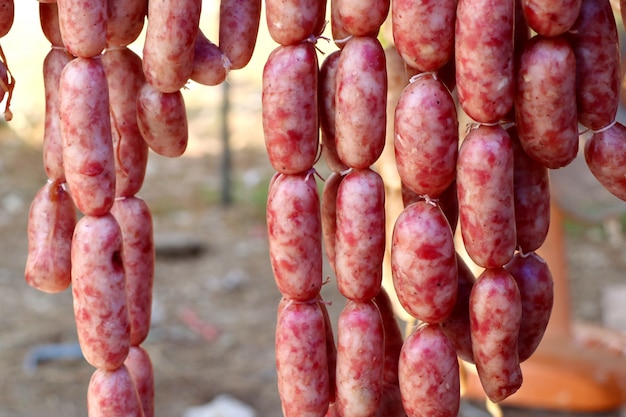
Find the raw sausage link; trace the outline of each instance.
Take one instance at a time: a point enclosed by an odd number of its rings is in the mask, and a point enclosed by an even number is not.
[[[393,306],[390,297],[383,287],[374,299],[374,301],[378,308],[380,313],[383,325],[385,337],[384,361],[384,374],[383,379],[385,383],[398,386],[398,363],[401,350],[403,343],[403,337],[402,332],[398,324],[397,318],[393,310]]]
[[[576,101],[576,65],[574,53],[568,42],[563,37],[551,38],[541,37],[537,35],[530,40],[522,54],[517,79],[515,102],[516,119],[519,137],[524,150],[532,157],[552,169],[560,168],[569,164],[577,156],[579,140]]]
[[[61,0],[56,2],[58,3],[58,12],[60,32],[66,49],[74,56],[86,58],[94,57],[100,54],[104,49],[106,45],[107,25],[107,0],[94,0],[87,2],[83,0]]]
[[[65,173],[70,192],[78,209],[86,215],[99,216],[108,212],[112,206],[115,194],[115,168],[109,112],[109,96],[105,73],[101,57],[95,58],[76,58],[67,63],[62,71],[59,88],[59,104],[60,126],[63,145],[63,160]]]
[[[149,355],[143,348],[136,346],[131,346],[128,357],[124,363],[133,379],[139,398],[143,412],[143,417],[154,417],[154,397],[155,391],[153,367]]]
[[[173,93],[183,88],[190,77],[193,70],[194,47],[199,28],[199,23],[202,0],[186,0],[174,2],[167,0],[149,0],[148,5],[148,21],[143,49],[143,68],[147,81],[157,90],[164,93]]]
[[[58,12],[58,5],[56,1],[52,3],[39,2],[39,12],[41,29],[47,39],[51,42],[52,46],[64,47],[63,41],[61,36]],[[46,74],[44,70],[44,78]]]
[[[265,0],[265,6],[266,18],[268,30],[271,37],[276,43],[283,45],[295,45],[304,41],[312,35],[317,36],[325,17],[325,8],[322,8],[320,2],[325,2],[325,0]]]
[[[470,320],[473,354],[479,377],[485,393],[492,402],[500,402],[517,391],[522,383],[522,375],[519,363],[518,350],[518,338],[522,314],[522,307],[520,293],[515,281],[507,271],[501,268],[485,270],[478,278],[470,294]]]
[[[318,303],[322,312],[324,319],[326,338],[326,350],[329,378],[329,403],[335,403],[336,385],[336,370],[337,350],[330,317],[328,311],[326,302],[320,296],[318,299]]]
[[[584,152],[587,165],[594,176],[607,190],[622,200],[626,201],[626,127],[618,122],[608,129],[601,132],[594,133],[591,138],[585,144]]]
[[[315,300],[320,290],[322,283],[322,253],[320,204],[316,182],[312,174],[288,175],[282,174],[275,179],[270,188],[266,208],[270,260],[276,284],[282,295],[290,299],[301,301]]]
[[[14,0],[2,0],[0,3],[0,37],[5,36],[10,30],[14,22]]]
[[[505,268],[515,280],[521,295],[522,315],[518,341],[519,362],[522,362],[529,358],[536,350],[545,332],[551,314],[553,303],[553,279],[547,263],[535,253],[522,254],[518,252]]]
[[[374,415],[381,402],[384,367],[384,329],[379,311],[374,301],[358,302],[349,300],[339,316],[337,331],[337,382],[336,405],[341,416],[346,417],[369,416]]]
[[[438,323],[446,319],[452,311],[456,300],[457,288],[457,267],[453,236],[449,225],[443,213],[436,204],[423,200],[412,204],[404,209],[397,219],[394,227],[391,248],[391,259],[393,282],[399,301],[407,312],[419,320],[431,323]]]
[[[249,62],[254,51],[259,29],[262,4],[261,0],[221,0],[220,5],[219,28],[219,48],[229,60],[231,69],[240,69],[246,66]]]
[[[443,191],[436,200],[447,219],[453,233],[455,232],[458,222],[459,213],[458,210],[458,201],[456,180],[449,185],[447,189]],[[413,203],[424,199],[424,197],[419,195],[408,188],[406,185],[402,184],[401,189],[403,205],[406,207]]]
[[[513,40],[514,0],[495,2],[488,0],[458,0],[455,40],[456,82],[460,105],[471,118],[482,123],[494,123],[503,118],[512,107],[514,91]]]
[[[421,71],[437,71],[453,57],[456,10],[457,2],[453,0],[421,0],[417,1],[407,0],[394,0],[392,4],[392,24],[394,44],[403,60],[409,65]]]
[[[321,221],[323,242],[325,251],[330,267],[335,271],[335,248],[337,224],[336,216],[337,208],[337,197],[338,189],[343,177],[340,173],[334,172],[329,176],[325,182],[322,195],[321,212]]]
[[[353,36],[369,36],[373,33],[377,33],[380,27],[386,19],[390,8],[390,0],[337,0],[337,11],[341,19],[343,27],[347,33]]]
[[[164,93],[153,87],[150,83],[146,82],[139,90],[136,105],[138,127],[144,139],[150,148],[157,154],[168,157],[177,157],[182,155],[186,150],[188,142],[188,124],[185,103],[181,90],[169,93]]]
[[[122,257],[122,234],[119,226],[113,215],[107,214],[99,217],[84,216],[78,222],[74,231],[71,248],[71,270],[74,313],[79,342],[85,359],[94,367],[112,370],[121,366],[128,355],[130,344],[130,323],[126,298],[125,278]]]
[[[583,0],[580,14],[568,36],[573,48],[576,60],[576,93],[578,109],[578,120],[584,126],[593,130],[598,130],[608,125],[615,119],[619,105],[620,81],[621,83],[619,39],[614,15],[609,0]]]
[[[270,162],[276,171],[288,174],[293,174],[307,171],[313,167],[318,154],[319,141],[317,93],[317,82],[318,66],[314,44],[307,42],[292,46],[280,46],[271,53],[265,65],[263,73],[262,118],[266,148]]]
[[[141,32],[144,26],[144,22],[147,15],[148,0],[107,0],[107,9],[108,13],[107,20],[107,36],[106,38],[107,48],[123,46],[127,46],[137,39]]]
[[[386,119],[387,76],[384,50],[376,38],[365,37],[352,37],[341,51],[337,72],[336,104],[336,145],[338,156],[347,166],[359,169],[366,168],[374,164],[381,154],[385,145]]]
[[[113,416],[136,417],[144,417],[142,410],[140,401],[131,375],[129,371],[124,365],[113,370],[97,369],[93,374],[89,383],[87,395],[87,409],[89,417],[109,417]]]
[[[365,301],[374,298],[380,290],[382,282],[382,264],[385,248],[385,215],[384,206],[385,202],[384,185],[382,179],[379,174],[371,169],[353,171],[344,178],[339,186],[337,197],[337,224],[335,248],[335,268],[338,288],[342,295],[353,300]]]
[[[521,0],[524,14],[529,26],[536,32],[541,35],[551,37],[560,35],[570,30],[577,18],[581,9],[581,0]]]
[[[226,78],[230,69],[230,64],[220,48],[212,42],[199,30],[196,38],[193,70],[190,78],[198,83],[209,86],[214,86],[223,82]]]
[[[394,146],[398,172],[403,183],[419,195],[427,195],[432,198],[436,198],[447,189],[455,178],[459,139],[457,114],[453,98],[443,83],[432,76],[425,75],[416,79],[405,88],[396,107],[394,125],[395,129]]]
[[[75,208],[71,198],[60,183],[49,181],[36,194],[30,206],[28,224],[28,252],[25,270],[25,281],[31,286],[45,292],[52,293],[63,291],[71,284],[71,265],[70,256],[72,236],[76,222]]]
[[[516,245],[515,213],[514,208],[514,165],[513,151],[510,137],[502,127],[481,125],[467,135],[460,148],[457,167],[457,186],[461,234],[468,254],[477,265],[487,268],[499,267],[509,262],[513,255]]]
[[[115,197],[123,197],[135,195],[142,188],[146,170],[148,158],[148,146],[139,129],[137,118],[137,97],[139,90],[145,82],[141,60],[138,55],[128,48],[120,48],[112,50],[107,50],[102,59],[108,84],[113,145],[114,149],[116,178],[115,183]]]
[[[276,330],[276,365],[278,380],[278,389],[282,405],[282,409],[284,417],[309,417],[324,416],[329,406],[329,377],[326,347],[326,334],[323,314],[317,302],[305,303],[290,300],[283,304],[278,314]]]
[[[136,346],[140,344],[146,339],[150,328],[155,255],[154,248],[152,218],[149,208],[145,201],[136,197],[128,197],[116,200],[111,210],[111,214],[115,217],[121,229],[123,239],[122,246],[122,261],[125,273],[126,285],[126,294],[130,319],[130,344]]]
[[[403,406],[409,417],[425,417],[429,416],[446,417],[457,417],[460,406],[460,381],[459,366],[454,345],[437,324],[424,324],[417,328],[407,339],[403,345],[399,363],[399,369],[400,389]]]

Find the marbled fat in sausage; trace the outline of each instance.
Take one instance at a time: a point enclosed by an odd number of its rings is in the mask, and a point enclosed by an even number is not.
[[[223,82],[226,78],[230,69],[230,63],[220,48],[206,37],[200,29],[196,38],[193,70],[190,78],[198,83],[209,86],[214,86]]]
[[[86,58],[94,57],[100,54],[104,49],[106,45],[107,27],[107,0],[94,0],[90,1],[78,0],[62,0],[57,1],[60,32],[66,49],[74,56]]]
[[[318,91],[318,98],[322,151],[322,155],[327,165],[332,171],[339,172],[345,171],[348,167],[341,160],[337,154],[336,143],[335,115],[336,111],[335,101],[336,83],[336,77],[340,54],[340,49],[328,55],[322,63],[319,74]]]
[[[141,347],[137,346],[131,346],[128,356],[124,363],[130,374],[134,382],[139,398],[144,417],[154,417],[154,397],[155,393],[154,374],[153,367],[147,351]]]
[[[320,2],[326,0],[265,0],[265,11],[268,31],[272,39],[277,43],[284,45],[295,45],[304,41],[312,35],[315,36],[319,35],[320,23],[325,17]]]
[[[58,5],[56,1],[49,3],[39,1],[39,11],[40,23],[42,31],[47,40],[50,41],[51,45],[64,48],[63,40],[61,36],[58,12]]]
[[[87,393],[87,411],[89,417],[110,417],[114,416],[135,417],[144,417],[144,415],[135,385],[129,370],[124,365],[112,370],[100,369],[95,370],[90,380]]]
[[[262,5],[261,0],[220,0],[220,6],[218,44],[220,49],[228,59],[231,69],[240,69],[246,66],[249,62],[253,54],[255,47],[259,30]]]
[[[522,0],[522,9],[529,26],[537,33],[544,36],[557,36],[562,34],[571,29],[578,16],[581,9],[581,0]]]
[[[148,0],[107,0],[107,33],[106,38],[107,48],[125,46],[129,45],[138,38],[143,28],[148,9]]]
[[[376,33],[387,17],[390,7],[390,0],[337,0],[337,11],[341,19],[344,30],[349,34],[353,36],[368,36],[372,33]]]
[[[626,201],[626,127],[618,122],[608,129],[601,132],[594,133],[590,139],[585,143],[584,152],[587,165],[594,176],[608,191],[622,200]]]

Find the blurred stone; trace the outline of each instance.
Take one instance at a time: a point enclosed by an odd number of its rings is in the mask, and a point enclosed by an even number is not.
[[[183,417],[255,417],[256,414],[253,408],[227,394],[222,394],[215,397],[213,401],[204,405],[187,408],[183,413]]]

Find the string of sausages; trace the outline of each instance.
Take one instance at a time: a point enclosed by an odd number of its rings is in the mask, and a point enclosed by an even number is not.
[[[44,167],[48,180],[35,197],[30,208],[28,228],[29,249],[25,271],[26,283],[47,293],[61,292],[71,286],[78,339],[85,360],[96,368],[89,383],[87,401],[89,417],[116,415],[150,417],[154,415],[154,376],[149,354],[142,347],[150,329],[155,256],[151,213],[147,203],[137,195],[143,184],[150,150],[163,156],[176,157],[185,153],[188,139],[187,115],[181,90],[190,79],[206,86],[224,82],[229,70],[243,68],[250,60],[255,45],[261,10],[260,0],[247,1],[227,0],[221,2],[219,47],[205,37],[199,27],[201,0],[179,2],[135,0],[92,1],[39,1],[41,29],[52,45],[43,67],[46,101],[43,152]],[[147,18],[148,23],[141,57],[127,47],[142,33]]]

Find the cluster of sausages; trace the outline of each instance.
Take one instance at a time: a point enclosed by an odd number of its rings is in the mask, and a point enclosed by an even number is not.
[[[187,117],[181,90],[190,79],[205,85],[215,85],[224,81],[230,68],[243,68],[252,56],[260,19],[261,1],[224,0],[220,9],[220,46],[211,43],[199,29],[201,0],[179,2],[136,0],[105,0],[90,2],[71,0],[43,1],[39,3],[41,29],[52,45],[43,66],[46,101],[43,160],[48,181],[35,196],[30,208],[28,228],[28,254],[25,271],[26,282],[34,288],[50,293],[60,292],[71,286],[75,319],[80,346],[86,361],[96,368],[89,384],[87,401],[89,417],[117,415],[149,417],[154,415],[154,376],[149,354],[140,346],[148,334],[150,326],[155,254],[151,213],[147,203],[137,195],[143,185],[149,151],[171,157],[183,155],[187,145]],[[142,33],[146,17],[148,22],[142,58],[127,47]]]

